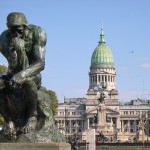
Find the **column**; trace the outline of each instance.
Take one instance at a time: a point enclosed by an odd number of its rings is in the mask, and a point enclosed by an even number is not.
[[[120,117],[119,115],[116,119],[117,123],[117,129],[120,129],[121,128],[121,124]]]
[[[110,75],[108,75],[108,81],[110,84]]]
[[[73,132],[71,130],[71,123],[72,123],[70,119],[69,122],[70,120],[69,125],[70,129],[69,127],[69,133]]]
[[[135,119],[133,125],[134,123],[134,132],[137,132],[136,121]]]
[[[82,121],[82,131],[84,131],[84,121]]]
[[[102,75],[100,75],[100,84],[102,81]]]
[[[121,122],[121,133],[123,131],[122,124],[122,119]]]
[[[101,104],[97,107],[99,107],[98,112],[98,125],[102,125],[106,124],[106,109],[104,104]]]
[[[87,118],[87,129],[89,129],[89,118]]]
[[[130,120],[128,120],[128,132],[130,132]]]
[[[122,132],[124,132],[124,120],[122,120]]]

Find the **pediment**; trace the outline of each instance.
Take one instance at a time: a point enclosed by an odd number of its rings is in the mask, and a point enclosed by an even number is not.
[[[118,115],[119,113],[119,111],[114,109],[108,108],[106,106],[106,113],[111,114]],[[91,114],[95,112],[95,110],[96,112],[98,107],[94,107],[96,108],[91,108],[90,110],[90,108],[86,110],[87,115],[88,114],[91,113]]]
[[[106,113],[117,114],[119,114],[119,111],[115,109],[107,108],[106,111]]]

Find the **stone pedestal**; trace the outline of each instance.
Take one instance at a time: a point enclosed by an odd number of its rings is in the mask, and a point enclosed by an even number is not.
[[[104,126],[106,123],[106,108],[105,104],[99,104],[98,109],[98,126]]]
[[[95,129],[87,129],[86,132],[86,145],[87,143],[86,147],[88,147],[85,149],[91,150],[95,150],[96,147],[95,142]]]
[[[71,148],[70,144],[66,143],[0,143],[0,150],[71,150]]]
[[[146,137],[144,131],[141,130],[143,129],[139,130],[139,139],[137,139],[141,142],[143,142],[147,140],[147,135]]]

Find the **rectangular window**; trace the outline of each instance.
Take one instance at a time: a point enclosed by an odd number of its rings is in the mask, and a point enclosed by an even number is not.
[[[76,112],[72,112],[72,115],[76,115]]]
[[[133,129],[130,129],[130,132],[133,132]]]
[[[97,76],[95,76],[95,82],[97,82]]]
[[[134,121],[132,119],[130,122],[130,125],[133,125]]]
[[[100,75],[98,75],[98,81],[100,81]]]
[[[69,125],[69,121],[66,121],[66,125],[68,126]]]
[[[78,125],[81,125],[81,122],[79,120]]]
[[[127,120],[124,120],[124,125],[125,125],[129,122]]]
[[[105,74],[105,80],[107,83],[107,76]]]
[[[114,119],[113,124],[116,124],[116,121]]]
[[[102,83],[104,80],[104,76],[102,74]]]
[[[90,121],[90,125],[94,124],[92,123],[94,122]]]

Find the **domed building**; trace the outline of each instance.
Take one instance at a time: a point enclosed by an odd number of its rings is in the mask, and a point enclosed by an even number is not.
[[[110,137],[114,135],[114,126],[118,126],[120,129],[120,122],[118,118],[119,113],[118,92],[116,86],[116,82],[115,77],[116,79],[116,73],[115,69],[113,56],[111,51],[108,47],[104,39],[104,36],[103,29],[101,29],[100,40],[92,55],[89,76],[89,88],[87,92],[86,109],[87,120],[87,128],[91,128],[90,124],[88,124],[89,121],[90,123],[95,115],[98,119],[97,124],[92,124],[93,128],[95,128],[98,133],[102,131],[107,137],[108,133]],[[104,97],[104,102],[99,102],[98,99],[100,99],[101,95],[102,93]],[[96,103],[96,108],[95,106]],[[109,117],[109,122],[108,120]]]
[[[135,99],[125,104],[121,104],[118,99],[118,92],[116,84],[116,73],[114,59],[111,51],[104,40],[104,36],[103,29],[101,29],[100,38],[100,42],[99,40],[98,45],[94,50],[91,59],[89,75],[89,86],[87,91],[86,98],[64,98],[64,103],[59,103],[56,116],[55,117],[55,121],[57,126],[61,132],[65,134],[67,138],[75,135],[79,137],[81,141],[86,140],[86,133],[87,129],[95,129],[96,137],[101,133],[108,139],[115,141],[119,141],[123,142],[128,141],[137,141],[150,140],[149,135],[150,137],[150,100]]]
[[[105,102],[108,103],[114,102],[112,103],[118,103],[118,92],[116,88],[116,74],[114,65],[114,61],[113,56],[111,51],[106,44],[104,37],[103,28],[101,31],[99,44],[98,45],[95,49],[92,55],[91,59],[91,63],[89,75],[89,88],[87,92],[87,99],[95,99],[99,92],[99,88],[101,88],[101,86],[105,86],[106,87],[104,92],[105,94]]]

